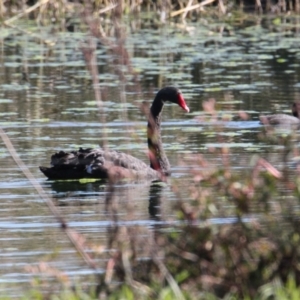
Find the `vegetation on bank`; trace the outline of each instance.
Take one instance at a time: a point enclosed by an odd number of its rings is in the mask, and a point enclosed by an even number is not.
[[[259,300],[270,299],[300,299],[300,273],[299,269],[300,253],[300,217],[300,182],[297,162],[291,167],[291,158],[297,151],[297,134],[293,132],[279,131],[266,127],[261,134],[261,141],[281,145],[281,156],[277,160],[284,163],[279,170],[265,159],[257,156],[242,169],[231,167],[231,159],[234,154],[225,147],[215,150],[214,155],[220,156],[224,167],[215,166],[201,155],[190,156],[186,158],[186,164],[193,160],[193,168],[190,172],[190,182],[188,186],[173,178],[169,183],[178,200],[174,209],[177,214],[171,225],[166,223],[160,210],[161,193],[165,186],[158,182],[153,183],[150,190],[149,213],[158,223],[152,228],[146,229],[137,225],[127,227],[118,224],[118,212],[114,197],[114,187],[113,183],[107,185],[107,215],[111,217],[112,226],[108,230],[107,246],[88,243],[79,233],[72,233],[77,249],[84,253],[85,260],[95,271],[96,276],[87,287],[78,282],[74,283],[61,271],[53,268],[46,263],[26,269],[37,277],[32,289],[23,299],[212,299],[255,299]],[[92,261],[98,258],[106,260],[105,272],[97,275],[97,263]],[[214,127],[221,139],[222,128]],[[132,207],[128,204],[127,213],[133,215]],[[62,230],[67,230],[67,224],[63,224]]]
[[[15,1],[0,1],[0,19],[7,25],[11,24],[19,18],[28,17],[35,20],[39,23],[60,21],[65,22],[76,16],[80,18],[85,11],[90,11],[94,17],[105,14],[109,16],[115,16],[116,9],[119,15],[133,13],[138,13],[142,11],[155,12],[160,16],[161,22],[169,19],[173,21],[186,19],[195,20],[206,15],[213,15],[220,16],[238,12],[236,11],[273,14],[298,13],[300,10],[300,0],[295,0],[291,1],[285,0],[278,0],[274,1],[268,0],[230,0],[226,1],[222,0],[206,0],[202,1],[188,0],[163,0],[153,1],[149,0],[137,1],[122,1],[92,0],[31,0]]]

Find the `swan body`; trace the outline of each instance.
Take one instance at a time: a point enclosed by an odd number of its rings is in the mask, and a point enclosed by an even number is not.
[[[167,101],[178,104],[184,111],[189,112],[189,109],[180,91],[174,87],[165,87],[157,93],[150,110],[147,128],[149,154],[150,162],[150,166],[129,154],[111,150],[105,150],[100,148],[96,149],[80,149],[76,151],[67,152],[61,151],[51,156],[51,167],[40,167],[41,172],[47,177],[54,180],[69,179],[94,178],[106,179],[109,178],[119,179],[124,178],[147,179],[151,180],[160,179],[164,176],[170,175],[170,165],[163,148],[161,138],[161,132],[160,128],[161,120],[161,113],[165,102]]]
[[[61,151],[51,156],[51,168],[44,167],[40,167],[40,169],[44,174],[44,175],[50,179],[70,179],[93,178],[98,178],[105,179],[110,177],[110,175],[116,178],[132,178],[137,179],[142,178],[151,180],[158,179],[160,175],[159,172],[151,168],[144,162],[128,154],[112,150],[106,151],[100,148],[96,149],[85,149],[81,148],[77,151],[66,152]]]
[[[291,115],[283,114],[265,115],[258,117],[260,118],[260,122],[265,125],[270,125],[295,126],[299,127],[300,125],[300,118],[299,120],[300,114],[300,102],[294,102],[292,106],[292,117]]]

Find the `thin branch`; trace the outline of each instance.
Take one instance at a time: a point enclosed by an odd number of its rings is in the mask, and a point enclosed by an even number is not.
[[[51,0],[40,0],[34,5],[28,8],[22,12],[9,19],[3,22],[6,24],[6,25],[12,22],[13,22],[27,14],[28,14],[36,9],[50,1]]]
[[[185,8],[175,11],[170,14],[171,17],[174,17],[181,14],[186,13],[189,11],[196,9],[201,8],[205,6],[214,2],[216,0],[206,0],[198,4],[190,6],[189,5]]]
[[[117,2],[116,4],[113,3],[108,6],[98,11],[98,14],[102,14],[113,9],[118,6]]]
[[[189,0],[189,1],[185,10],[182,16],[182,20],[184,20],[186,17],[189,10],[187,10],[191,7],[194,0]]]
[[[16,30],[32,37],[38,41],[43,43],[48,46],[53,46],[57,43],[53,40],[47,40],[43,39],[37,35],[33,33],[26,30],[20,28],[20,27],[7,23],[7,21],[4,21],[3,24],[8,27],[12,28]]]

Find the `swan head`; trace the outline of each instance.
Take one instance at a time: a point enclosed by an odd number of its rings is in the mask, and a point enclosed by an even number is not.
[[[184,111],[189,112],[190,110],[186,103],[184,98],[181,92],[178,88],[170,86],[162,88],[157,94],[157,97],[161,99],[163,101],[168,101],[179,105]]]

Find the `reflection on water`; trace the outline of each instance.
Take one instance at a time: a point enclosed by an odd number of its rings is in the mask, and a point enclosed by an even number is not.
[[[278,148],[257,139],[262,126],[258,123],[258,114],[276,111],[290,113],[290,103],[299,99],[300,47],[299,31],[289,32],[293,37],[286,37],[284,29],[273,35],[267,20],[264,26],[255,23],[254,28],[233,28],[234,35],[222,35],[214,30],[219,24],[193,24],[194,30],[188,33],[170,24],[159,29],[130,27],[124,42],[134,75],[127,66],[115,62],[116,54],[104,45],[97,52],[100,83],[103,103],[102,112],[98,109],[90,76],[78,47],[78,36],[66,32],[67,39],[59,39],[47,58],[43,56],[46,51],[28,36],[1,36],[0,92],[0,124],[5,130],[23,160],[52,199],[69,225],[81,233],[92,243],[106,247],[109,236],[109,228],[117,222],[118,226],[139,226],[148,230],[157,230],[162,226],[172,226],[175,213],[174,204],[178,197],[167,184],[149,183],[123,183],[115,186],[112,194],[103,182],[84,183],[76,182],[48,182],[39,171],[37,166],[49,164],[51,153],[62,149],[69,150],[81,147],[95,147],[105,144],[110,148],[126,152],[146,161],[146,118],[140,111],[140,105],[144,100],[151,101],[155,92],[165,84],[175,84],[180,87],[192,112],[186,115],[168,104],[164,109],[162,128],[163,140],[173,171],[172,180],[189,183],[190,171],[195,165],[194,154],[203,153],[214,166],[222,165],[222,159],[210,150],[226,145],[231,151],[229,155],[232,167],[238,170],[250,168],[249,162],[254,154],[267,155],[275,164],[280,165]],[[50,261],[52,266],[61,270],[75,280],[80,276],[88,276],[93,272],[82,262],[47,208],[12,160],[4,146],[0,143],[0,197],[1,201],[0,220],[0,285],[0,294],[4,290],[12,296],[19,293],[14,284],[23,283],[26,288],[33,277],[24,268],[29,265],[36,266],[39,261]],[[217,122],[212,123],[202,108],[202,102],[210,98],[216,99]],[[29,82],[23,82],[20,78],[20,68],[27,68]],[[217,224],[236,221],[230,217],[209,220]],[[242,122],[237,116],[239,111],[245,111],[251,118]],[[188,202],[189,191],[187,187],[181,195]],[[97,259],[101,271],[105,266],[105,259]]]

